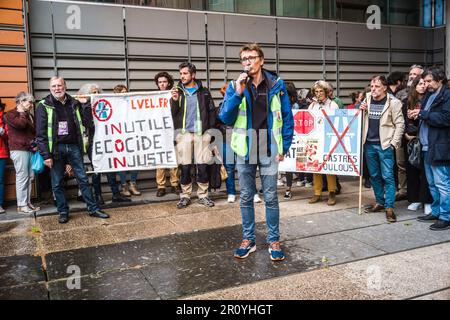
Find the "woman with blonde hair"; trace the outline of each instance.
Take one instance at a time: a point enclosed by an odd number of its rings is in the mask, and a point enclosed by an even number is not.
[[[334,109],[339,109],[338,105],[333,101],[328,98],[329,93],[331,86],[325,81],[321,80],[316,82],[313,86],[311,91],[312,91],[315,97],[314,97],[313,101],[308,108],[308,110],[318,110],[325,109],[326,111],[330,111]],[[321,201],[321,197],[323,184],[322,175],[314,173],[313,176],[313,185],[314,195],[309,201],[310,205],[311,204]],[[326,174],[327,183],[329,194],[327,204],[331,206],[336,204],[336,198],[335,198],[337,186],[336,179],[336,175]]]

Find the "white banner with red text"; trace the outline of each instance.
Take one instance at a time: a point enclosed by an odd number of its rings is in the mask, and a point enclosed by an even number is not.
[[[104,94],[92,96],[92,111],[95,127],[95,132],[92,150],[92,161],[95,172],[109,172],[133,170],[146,170],[158,168],[172,168],[177,166],[174,144],[174,128],[170,106],[170,91],[160,91],[158,92],[147,92],[116,94]]]
[[[292,172],[303,172],[340,175],[355,176],[361,176],[361,139],[362,121],[359,110],[349,109],[339,109],[327,111],[322,109],[320,110],[293,110],[294,122],[294,135],[292,144],[289,153],[279,165],[279,171]]]

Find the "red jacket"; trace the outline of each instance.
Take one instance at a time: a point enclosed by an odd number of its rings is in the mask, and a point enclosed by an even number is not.
[[[8,132],[6,124],[4,122],[4,115],[5,115],[4,111],[0,111],[0,126],[3,130],[0,129],[0,131],[3,131],[3,134],[0,135],[0,159],[7,158],[9,158],[8,141]]]
[[[35,128],[33,119],[31,114],[24,112],[18,112],[17,109],[10,110],[5,116],[8,128],[8,133],[9,149],[19,151],[32,151],[31,144],[35,137]]]

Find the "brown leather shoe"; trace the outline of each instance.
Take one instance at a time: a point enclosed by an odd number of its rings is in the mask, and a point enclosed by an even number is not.
[[[386,218],[388,222],[393,223],[397,221],[394,212],[393,208],[387,208],[385,212],[386,212]]]
[[[158,188],[157,190],[156,197],[163,197],[166,193],[166,189],[164,188]]]
[[[406,200],[407,198],[407,194],[396,193],[395,200],[395,201],[399,201]]]
[[[373,205],[372,205],[364,210],[365,214],[366,213],[381,212],[385,210],[385,207],[377,203]]]
[[[322,196],[315,195],[309,200],[309,204],[313,204],[318,202],[322,200],[321,197]]]
[[[327,203],[327,205],[332,206],[336,204],[336,201],[335,192],[330,192],[329,195]]]

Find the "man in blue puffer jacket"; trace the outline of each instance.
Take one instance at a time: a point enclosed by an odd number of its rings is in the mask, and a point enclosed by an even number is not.
[[[233,253],[236,258],[245,258],[256,250],[255,237],[255,217],[253,200],[256,188],[256,170],[259,165],[262,187],[265,199],[266,213],[266,220],[268,231],[267,241],[271,260],[278,261],[285,259],[279,240],[279,206],[277,192],[277,180],[278,162],[282,160],[289,149],[292,142],[294,123],[289,98],[283,81],[277,75],[262,68],[264,63],[264,53],[258,44],[252,43],[241,48],[239,56],[244,70],[235,81],[231,81],[227,89],[219,116],[220,120],[226,124],[233,127],[231,138],[231,147],[237,156],[237,169],[241,191],[240,196],[240,204],[243,227],[243,240],[239,248]]]

